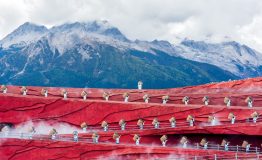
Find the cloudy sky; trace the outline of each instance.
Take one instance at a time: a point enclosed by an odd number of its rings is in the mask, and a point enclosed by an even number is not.
[[[99,20],[107,20],[113,25],[117,27],[129,38],[133,40],[137,39],[146,40],[162,39],[170,41],[172,43],[177,43],[179,39],[188,38],[196,40],[222,41],[227,40],[234,40],[252,47],[262,52],[262,0],[0,0],[0,40],[13,30],[23,23],[28,21],[38,24],[42,24],[49,27],[67,22]]]

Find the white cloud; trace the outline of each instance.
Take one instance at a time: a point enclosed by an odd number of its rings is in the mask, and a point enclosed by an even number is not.
[[[97,20],[107,20],[112,24],[116,26],[126,35],[131,39],[140,39],[144,40],[163,39],[175,42],[178,37],[183,38],[187,37],[197,40],[206,39],[208,36],[211,40],[220,41],[225,37],[229,37],[234,40],[249,45],[262,52],[262,34],[260,30],[262,27],[262,0],[170,0],[18,0],[0,0],[0,38],[2,38],[24,22],[28,21],[49,26],[57,25],[66,22]]]
[[[258,48],[261,53],[262,49],[262,29],[261,31],[262,25],[262,15],[257,15],[259,16],[255,16],[250,24],[243,26],[242,26],[237,29],[237,32],[239,36],[239,40],[244,42],[247,41],[248,41],[249,46],[256,48]]]

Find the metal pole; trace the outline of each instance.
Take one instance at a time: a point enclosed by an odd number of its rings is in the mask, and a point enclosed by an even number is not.
[[[197,160],[197,156],[195,156],[194,160]]]
[[[237,160],[238,158],[238,156],[236,152],[235,154],[235,159]]]
[[[217,155],[215,153],[214,158],[214,160],[217,160]]]
[[[237,153],[238,151],[238,144],[237,146]]]

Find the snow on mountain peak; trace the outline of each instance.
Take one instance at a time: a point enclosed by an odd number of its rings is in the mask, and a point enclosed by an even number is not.
[[[15,44],[28,44],[32,42],[34,42],[41,38],[42,36],[48,32],[48,29],[44,26],[37,25],[32,23],[26,22],[13,31],[0,41],[0,45],[1,44],[3,48],[7,48],[12,45]]]
[[[220,43],[207,43],[203,41],[201,41],[187,40],[189,39],[182,41],[180,46],[184,51],[179,54],[186,59],[190,59],[196,61],[212,64],[217,66],[223,69],[231,72],[235,74],[235,75],[239,75],[244,77],[248,76],[243,74],[245,74],[245,70],[256,70],[257,67],[262,66],[262,54],[244,45],[239,44],[238,42],[232,41]]]
[[[79,32],[83,32],[97,34],[108,36],[112,38],[124,41],[128,41],[128,40],[119,30],[119,29],[113,26],[107,21],[92,21],[88,22],[84,22],[66,23],[59,26],[52,27],[50,30],[52,32],[63,32],[61,33],[75,32],[76,30]]]
[[[40,32],[40,33],[48,31],[48,30],[45,26],[41,25],[33,24],[35,23],[26,22],[25,23],[18,27],[14,32],[18,33],[19,32],[24,32],[29,31]]]
[[[110,43],[112,40],[116,40],[126,42],[130,42],[119,30],[119,29],[113,26],[107,21],[91,21],[89,22],[81,22],[67,23],[57,26],[52,27],[51,29],[47,29],[45,26],[41,26],[31,23],[27,22],[20,26],[0,41],[0,47],[7,48],[13,45],[21,44],[26,45],[39,40],[42,38],[50,39],[51,42],[54,42],[54,47],[58,47],[63,53],[64,47],[73,45],[83,40],[86,41],[91,41],[96,40]]]
[[[115,46],[118,46],[125,42],[129,41],[117,28],[112,26],[106,21],[92,21],[90,22],[82,22],[68,23],[57,26],[52,27],[49,31],[49,34],[46,35],[45,38],[48,39],[50,45],[53,50],[58,48],[59,53],[62,54],[69,48],[73,47],[77,44],[87,44],[91,45],[97,42],[108,44]]]

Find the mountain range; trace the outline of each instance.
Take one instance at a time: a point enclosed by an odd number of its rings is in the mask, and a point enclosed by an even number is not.
[[[221,81],[223,81],[260,76],[262,75],[262,54],[247,46],[233,41],[218,43],[214,43],[184,39],[178,44],[172,44],[167,41],[157,40],[150,41],[132,40],[128,39],[119,29],[113,26],[106,21],[92,21],[88,22],[83,22],[67,23],[49,28],[44,26],[26,22],[5,37],[0,42],[0,83],[18,85],[45,86],[76,87],[131,88],[136,88],[138,80],[143,80],[145,88],[160,88],[177,87]]]

